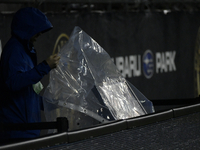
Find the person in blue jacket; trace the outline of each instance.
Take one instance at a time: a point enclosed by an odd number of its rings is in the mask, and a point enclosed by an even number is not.
[[[40,122],[41,118],[40,114],[43,107],[42,97],[38,94],[41,89],[41,84],[39,81],[46,75],[50,72],[50,70],[56,67],[60,58],[60,57],[56,55],[52,55],[41,63],[37,64],[37,60],[36,51],[33,45],[39,35],[50,30],[53,26],[44,14],[39,10],[35,8],[30,7],[26,8],[23,8],[16,12],[13,18],[11,25],[11,37],[3,49],[0,61],[0,123],[31,123]],[[0,132],[0,142],[13,139],[13,140],[20,139],[28,139],[37,137],[41,134],[39,130],[28,130],[26,131],[8,131]]]

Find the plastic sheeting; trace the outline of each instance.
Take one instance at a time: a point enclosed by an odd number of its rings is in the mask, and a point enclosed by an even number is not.
[[[43,95],[44,101],[45,114],[48,121],[52,121],[59,117],[67,117],[70,122],[75,122],[74,124],[79,124],[77,120],[85,120],[80,116],[88,116],[99,122],[106,122],[110,120],[115,120],[135,117],[154,112],[153,104],[144,96],[120,74],[112,60],[106,51],[93,39],[78,27],[75,27],[67,44],[60,50],[59,55],[61,58],[57,67],[50,72],[50,82]],[[90,124],[83,121],[87,126]]]

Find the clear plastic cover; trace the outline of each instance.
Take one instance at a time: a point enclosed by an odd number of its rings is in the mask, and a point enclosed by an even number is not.
[[[143,115],[154,112],[153,104],[144,96],[120,74],[112,60],[106,51],[93,39],[78,27],[75,27],[73,32],[67,44],[60,50],[59,55],[61,58],[57,67],[50,72],[50,82],[43,95],[45,112],[47,121],[52,121],[59,117],[67,117],[69,121],[70,127],[72,130],[78,128],[85,127],[101,122],[105,122],[112,120],[124,119]],[[86,120],[90,120],[87,123]]]

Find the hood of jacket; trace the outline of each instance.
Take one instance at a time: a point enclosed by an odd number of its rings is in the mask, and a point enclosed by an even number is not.
[[[46,16],[46,15],[39,10],[35,8],[31,7],[26,7],[28,8],[23,8],[16,12],[13,18],[11,25],[11,29],[12,35],[14,35],[21,39],[21,40],[29,42],[31,37],[38,33],[43,32],[45,32],[49,30],[53,27],[51,23]]]

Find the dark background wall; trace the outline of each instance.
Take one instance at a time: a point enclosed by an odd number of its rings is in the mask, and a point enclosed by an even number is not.
[[[169,3],[142,1],[136,3],[136,1],[127,1],[127,3],[112,2],[108,3],[95,1],[95,3],[73,3],[69,1],[56,2],[54,1],[31,1],[27,3],[24,1],[18,1],[18,3],[7,3],[5,2],[0,3],[0,40],[3,47],[10,36],[10,25],[12,18],[14,12],[23,7],[32,6],[37,7],[47,14],[54,27],[52,30],[39,37],[35,46],[38,52],[38,62],[40,62],[48,57],[54,50],[57,51],[67,40],[75,26],[79,26],[103,47],[107,51],[114,61],[118,68],[126,78],[134,85],[149,99],[171,99],[192,98],[198,95],[198,86],[197,80],[199,71],[195,70],[195,63],[198,64],[195,60],[195,55],[199,55],[195,49],[196,38],[200,24],[200,20],[199,3],[184,3],[172,1]],[[42,81],[46,87],[48,83],[48,75]]]

